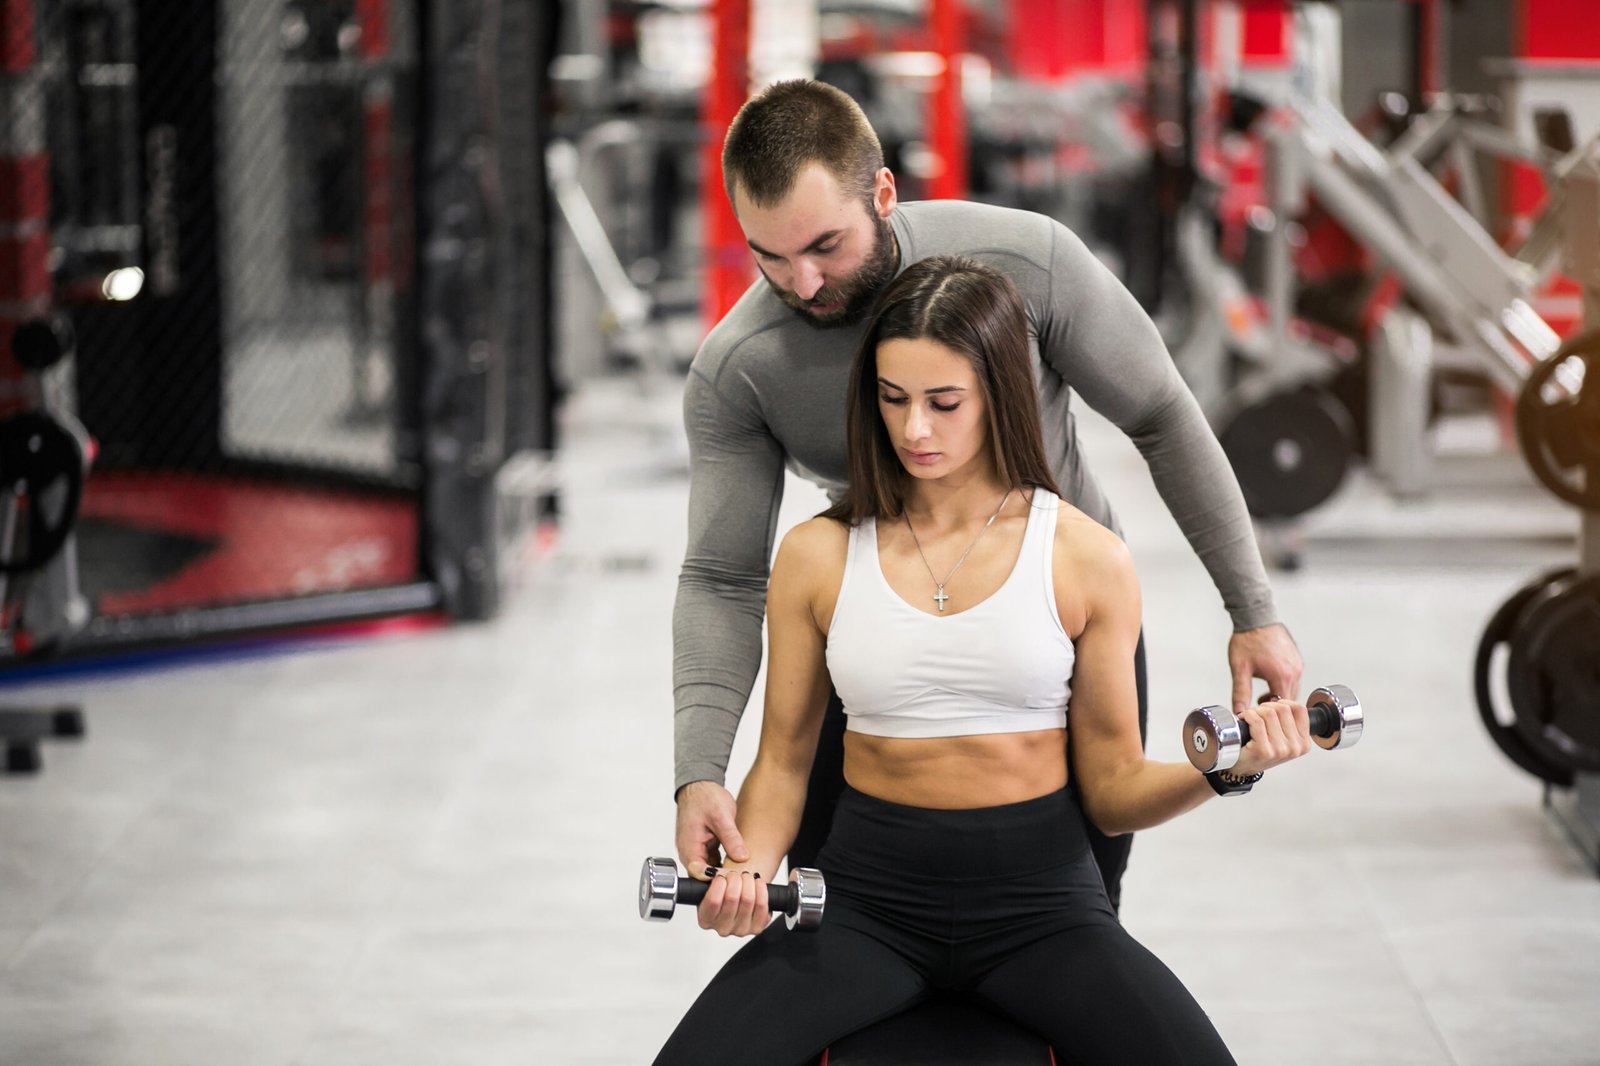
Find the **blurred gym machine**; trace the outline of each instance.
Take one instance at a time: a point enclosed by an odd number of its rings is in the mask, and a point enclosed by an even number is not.
[[[1371,469],[1398,495],[1416,495],[1427,489],[1429,449],[1426,438],[1434,366],[1450,363],[1479,371],[1512,396],[1520,390],[1532,364],[1553,354],[1560,336],[1530,306],[1534,291],[1551,270],[1560,232],[1569,220],[1562,208],[1562,182],[1596,150],[1592,142],[1559,156],[1533,148],[1521,150],[1524,157],[1542,164],[1555,193],[1535,230],[1514,255],[1503,251],[1469,207],[1449,192],[1424,163],[1451,134],[1477,130],[1476,142],[1461,135],[1457,148],[1485,143],[1486,131],[1443,108],[1423,115],[1386,149],[1374,145],[1328,102],[1297,97],[1290,102],[1291,121],[1272,124],[1266,138],[1266,203],[1256,230],[1267,318],[1274,337],[1285,337],[1297,294],[1288,221],[1304,212],[1312,193],[1323,210],[1391,272],[1398,285],[1387,310],[1380,312],[1371,339],[1369,453]]]
[[[623,12],[596,0],[579,0],[569,5],[560,52],[552,65],[552,133],[544,147],[544,172],[552,208],[551,233],[560,296],[552,310],[559,336],[559,372],[563,391],[604,380],[600,392],[608,395],[607,426],[643,437],[644,445],[631,453],[645,456],[653,474],[680,475],[688,462],[679,406],[684,371],[703,337],[697,229],[691,216],[702,133],[697,117],[706,63],[706,13],[669,4],[637,3]],[[519,464],[519,480],[555,486],[567,475],[558,455]]]
[[[680,336],[676,342],[657,302],[626,267],[581,179],[609,149],[636,146],[644,135],[637,123],[615,118],[586,131],[577,141],[556,138],[546,148],[546,166],[550,188],[568,235],[597,286],[601,308],[593,320],[599,336],[604,337],[610,356],[628,367],[637,402],[629,406],[632,424],[646,436],[650,454],[673,472],[687,470],[687,440],[683,437],[678,387],[692,344]]]
[[[1177,201],[1168,236],[1178,328],[1169,301],[1162,317],[1175,357],[1230,457],[1269,558],[1286,567],[1297,563],[1302,515],[1331,497],[1361,456],[1394,496],[1419,496],[1431,488],[1431,424],[1443,407],[1485,403],[1491,383],[1514,396],[1532,363],[1552,353],[1561,338],[1535,310],[1551,281],[1560,244],[1562,176],[1592,149],[1575,146],[1569,116],[1547,106],[1533,123],[1505,123],[1482,99],[1424,91],[1428,33],[1419,23],[1418,92],[1431,106],[1416,114],[1411,96],[1386,92],[1390,107],[1370,140],[1334,106],[1337,79],[1318,76],[1324,66],[1338,67],[1338,22],[1296,21],[1292,77],[1250,85],[1236,74],[1224,78],[1197,57],[1195,3],[1176,10],[1182,76],[1154,84],[1182,102],[1151,106],[1183,133],[1154,139],[1166,202]],[[1512,255],[1489,235],[1499,229],[1478,175],[1508,160],[1530,165],[1550,191],[1542,216]],[[1344,292],[1340,255],[1361,272],[1361,286]],[[1326,318],[1330,292],[1338,314]]]
[[[1285,114],[1284,103],[1297,86],[1328,94],[1337,80],[1341,24],[1319,8],[1308,12],[1287,4],[1223,16],[1224,7],[1191,0],[1169,0],[1151,7],[1148,105],[1152,130],[1151,183],[1156,223],[1146,249],[1131,261],[1126,280],[1162,328],[1177,364],[1230,458],[1269,559],[1283,568],[1298,565],[1293,536],[1282,534],[1288,520],[1322,503],[1341,485],[1354,454],[1355,421],[1334,395],[1334,385],[1355,361],[1357,346],[1348,338],[1289,314],[1281,321],[1271,321],[1261,294],[1265,286],[1243,236],[1267,213],[1261,202],[1262,129]]]
[[[1321,503],[1339,487],[1356,448],[1366,451],[1371,471],[1398,497],[1426,493],[1430,477],[1429,425],[1433,414],[1435,374],[1441,369],[1480,375],[1515,396],[1535,363],[1555,353],[1561,338],[1532,307],[1536,291],[1552,274],[1569,214],[1564,205],[1567,178],[1596,155],[1595,141],[1561,152],[1549,145],[1524,147],[1491,126],[1446,104],[1417,118],[1387,148],[1374,145],[1328,102],[1295,95],[1281,114],[1265,124],[1264,205],[1251,213],[1244,272],[1255,279],[1259,302],[1246,298],[1247,284],[1229,272],[1192,219],[1181,233],[1184,268],[1210,307],[1230,310],[1225,341],[1199,336],[1188,355],[1190,372],[1235,467],[1253,515],[1282,523]],[[1296,318],[1295,220],[1305,214],[1314,195],[1316,206],[1381,263],[1391,281],[1384,299],[1369,311],[1373,324],[1366,336],[1346,339],[1344,346]],[[1476,152],[1537,163],[1553,192],[1543,213],[1515,254],[1502,250],[1479,220],[1483,198],[1470,178],[1459,179],[1454,196],[1427,165],[1451,155],[1461,161],[1455,173],[1476,173]],[[1329,388],[1351,357],[1351,341],[1366,346],[1365,394],[1339,404]]]
[[[0,640],[13,655],[26,656],[46,651],[87,624],[92,613],[80,586],[73,532],[94,450],[87,431],[72,415],[47,397],[62,391],[53,379],[69,373],[73,344],[70,322],[59,316],[28,320],[16,326],[11,339],[11,354],[24,377],[7,383],[20,385],[29,402],[0,419]],[[0,772],[33,774],[43,767],[39,744],[46,738],[82,737],[86,729],[81,709],[72,703],[43,707],[0,707]]]
[[[1563,829],[1596,872],[1600,874],[1600,157],[1593,153],[1565,174],[1565,225],[1561,247],[1566,273],[1583,284],[1583,319],[1590,329],[1570,339],[1532,369],[1518,396],[1515,415],[1517,438],[1529,465],[1546,488],[1581,511],[1577,566],[1543,574],[1508,597],[1486,624],[1474,663],[1474,687],[1481,720],[1500,749],[1518,766],[1544,782],[1544,805],[1553,821]]]
[[[19,656],[47,650],[87,624],[91,611],[79,585],[74,527],[91,458],[90,437],[73,414],[74,333],[68,320],[54,311],[50,259],[52,246],[50,160],[44,115],[46,71],[34,34],[16,31],[18,22],[31,26],[31,13],[21,8],[0,21],[0,215],[4,233],[0,270],[0,650]],[[80,736],[85,732],[81,710],[73,705],[0,709],[0,772],[33,773],[41,768],[40,742],[46,738]]]

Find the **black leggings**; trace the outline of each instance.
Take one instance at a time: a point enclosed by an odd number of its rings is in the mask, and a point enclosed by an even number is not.
[[[1065,790],[1022,803],[972,810],[943,811],[908,807],[869,797],[846,786],[837,806],[833,830],[817,859],[828,882],[823,926],[815,932],[792,932],[779,920],[737,952],[700,995],[655,1061],[658,1066],[697,1066],[735,1048],[740,1062],[808,1066],[837,1039],[941,993],[961,996],[1038,1034],[1051,1044],[1062,1066],[1092,1066],[1099,1063],[1230,1064],[1234,1061],[1209,1019],[1174,974],[1120,927],[1088,850],[1080,808]]]
[[[844,788],[843,765],[843,742],[847,720],[836,692],[830,697],[811,770],[801,824],[788,856],[790,868],[818,866],[816,857],[832,825],[835,802]],[[1091,850],[1113,910],[1120,911],[1120,893],[1122,877],[1127,866],[1134,835],[1107,836],[1089,823],[1086,827]],[[1143,747],[1147,734],[1148,710],[1147,675],[1142,632],[1135,650],[1134,662],[1141,743]],[[1071,775],[1068,788],[1077,796],[1076,775]]]

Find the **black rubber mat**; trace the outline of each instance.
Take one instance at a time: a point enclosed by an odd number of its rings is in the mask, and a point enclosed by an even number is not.
[[[217,538],[199,537],[111,520],[81,517],[76,529],[80,576],[85,594],[93,604],[102,594],[133,592],[151,588],[168,580],[186,567],[214,551],[223,542]]]

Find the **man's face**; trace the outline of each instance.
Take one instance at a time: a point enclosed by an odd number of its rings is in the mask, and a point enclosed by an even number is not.
[[[776,205],[758,206],[736,190],[734,200],[736,214],[761,271],[773,291],[804,320],[819,328],[843,327],[863,320],[879,290],[893,277],[899,255],[888,219],[895,206],[894,183],[887,170],[882,170],[871,203],[847,194],[827,168],[812,163],[800,172],[788,196]]]

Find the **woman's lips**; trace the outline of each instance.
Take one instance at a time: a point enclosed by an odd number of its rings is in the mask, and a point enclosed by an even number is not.
[[[902,453],[911,462],[920,465],[929,465],[938,461],[943,453],[933,452],[917,452],[902,448]]]

